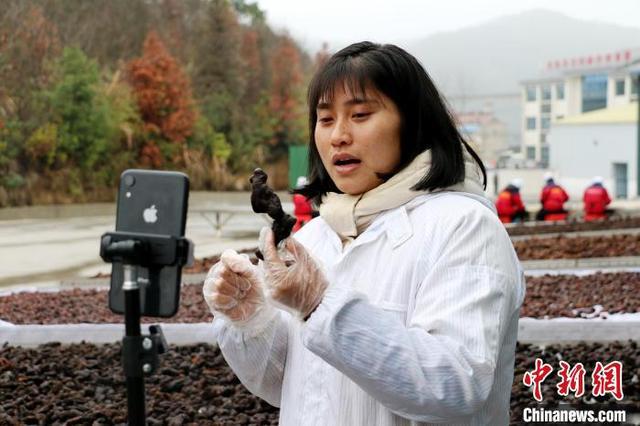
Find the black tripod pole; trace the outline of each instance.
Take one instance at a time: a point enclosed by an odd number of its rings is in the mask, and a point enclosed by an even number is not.
[[[129,344],[139,341],[141,335],[140,320],[140,290],[137,278],[137,270],[135,265],[123,265],[124,278],[123,287],[125,302],[125,337],[123,343],[123,352],[129,340]],[[132,426],[143,426],[145,423],[145,401],[144,378],[143,373],[140,368],[127,368],[125,364],[127,396],[128,406],[128,424]],[[125,363],[134,361],[125,355],[124,362]]]
[[[159,362],[158,355],[168,351],[168,346],[160,325],[149,326],[150,335],[141,335],[140,315],[148,313],[146,308],[141,312],[141,303],[140,286],[138,282],[138,264],[147,267],[160,268],[164,266],[177,265],[181,267],[188,262],[192,262],[193,244],[183,237],[177,238],[172,236],[113,232],[104,234],[101,239],[100,256],[107,262],[122,264],[123,277],[121,289],[124,295],[125,333],[122,346],[122,363],[126,381],[128,416],[128,424],[132,426],[145,426],[145,399],[144,376],[153,374],[157,370]],[[112,291],[119,280],[112,280]]]

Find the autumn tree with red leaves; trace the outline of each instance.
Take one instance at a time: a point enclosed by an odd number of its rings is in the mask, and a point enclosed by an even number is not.
[[[244,31],[240,54],[244,64],[244,75],[246,83],[246,87],[243,101],[246,103],[253,103],[257,102],[261,94],[261,75],[263,72],[260,54],[259,37],[257,31],[253,29],[248,29]]]
[[[302,99],[303,95],[303,75],[300,54],[293,40],[288,36],[282,36],[273,54],[271,63],[272,73],[272,86],[270,96],[270,109],[275,121],[275,128],[272,155],[276,156],[287,153],[288,145],[304,142],[305,138],[304,103]]]
[[[165,161],[182,164],[184,160],[183,151],[186,140],[192,133],[196,118],[190,83],[183,69],[169,53],[158,35],[153,31],[148,34],[143,47],[143,56],[128,63],[128,76],[144,127],[145,139],[140,153],[143,164],[157,168],[162,166]]]
[[[34,110],[34,103],[33,94],[45,87],[49,80],[49,73],[46,67],[60,51],[60,45],[57,35],[57,27],[43,15],[41,8],[33,6],[25,11],[16,11],[16,23],[15,28],[0,22],[0,63],[0,96],[11,98],[9,104],[15,118],[24,122],[33,118]]]

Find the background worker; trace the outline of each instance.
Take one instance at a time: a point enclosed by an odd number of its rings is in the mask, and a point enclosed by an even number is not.
[[[551,174],[546,174],[545,179],[546,183],[541,192],[540,199],[542,206],[541,210],[536,215],[536,220],[540,221],[548,219],[548,215],[553,215],[558,218],[565,219],[568,213],[564,208],[564,203],[568,201],[569,197],[565,190],[555,182]]]
[[[612,211],[607,209],[607,207],[611,201],[609,194],[603,185],[603,178],[600,176],[595,176],[592,181],[592,183],[585,191],[583,196],[584,210],[584,218],[586,221],[602,219],[608,216]]]
[[[528,220],[528,214],[521,198],[520,191],[522,184],[522,179],[516,178],[499,193],[495,203],[496,209],[501,221],[504,223],[521,222]]]
[[[293,232],[297,232],[305,224],[309,222],[312,218],[316,216],[310,199],[301,194],[295,193],[293,194],[294,214],[296,218],[296,224],[294,225]],[[307,185],[307,178],[303,176],[297,177],[296,189],[300,189]]]

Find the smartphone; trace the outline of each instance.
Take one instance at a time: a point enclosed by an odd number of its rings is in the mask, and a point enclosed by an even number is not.
[[[185,232],[189,190],[189,179],[184,173],[176,172],[129,169],[121,174],[117,200],[116,231],[179,237],[183,237]],[[150,267],[137,266],[137,274],[140,291],[140,308],[141,316],[170,317],[176,314],[179,306],[182,265]],[[113,312],[124,314],[123,268],[121,263],[115,262],[112,266],[111,280],[109,294],[109,307]]]

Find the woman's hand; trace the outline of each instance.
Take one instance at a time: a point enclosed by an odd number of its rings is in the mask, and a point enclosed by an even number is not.
[[[266,286],[268,294],[271,299],[292,311],[305,321],[320,303],[327,287],[328,282],[320,268],[303,246],[292,237],[286,238],[284,259],[279,256],[274,241],[274,233],[270,228],[266,227],[261,230],[260,237],[260,247],[264,257],[264,265]]]
[[[245,322],[252,318],[264,307],[265,299],[263,290],[264,286],[264,280],[258,268],[251,263],[247,255],[240,255],[233,250],[226,250],[221,256],[220,261],[211,268],[205,280],[203,287],[204,298],[214,316],[219,313],[228,318],[235,323]]]

